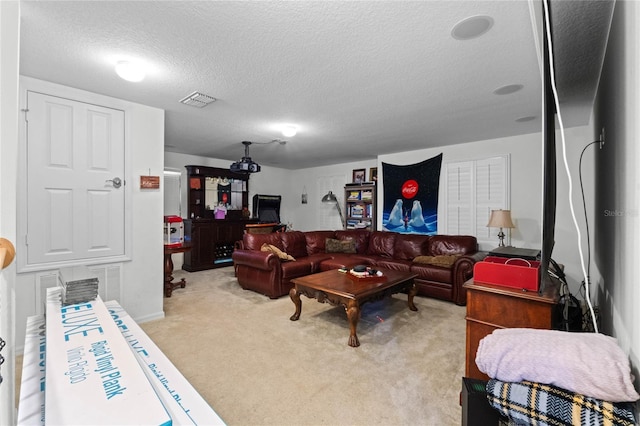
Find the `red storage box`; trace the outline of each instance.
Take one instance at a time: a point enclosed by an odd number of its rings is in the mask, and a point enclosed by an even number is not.
[[[539,261],[534,261],[517,258],[511,258],[488,256],[482,261],[476,263],[474,267],[474,282],[490,284],[532,291],[538,291],[539,287]]]

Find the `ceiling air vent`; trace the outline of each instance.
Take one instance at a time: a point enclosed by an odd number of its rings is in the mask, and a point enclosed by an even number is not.
[[[211,103],[216,101],[216,98],[212,97],[196,91],[184,98],[178,102],[195,107],[202,108]]]

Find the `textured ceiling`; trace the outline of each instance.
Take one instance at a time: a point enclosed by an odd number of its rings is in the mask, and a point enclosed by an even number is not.
[[[540,77],[530,7],[541,7],[538,1],[362,1],[358,2],[288,1],[195,1],[21,1],[21,74],[164,109],[166,150],[235,161],[245,153],[241,141],[267,142],[276,139],[287,139],[287,145],[251,146],[251,157],[260,164],[293,169],[373,158],[382,154],[537,132],[540,128]],[[587,124],[599,75],[613,1],[553,1],[552,11],[560,87],[561,101],[567,108],[566,125]],[[478,38],[464,41],[453,39],[450,31],[456,23],[475,14],[493,17],[494,27]],[[112,69],[120,59],[138,59],[150,68],[145,80],[136,84],[119,79]],[[203,109],[182,105],[178,101],[196,90],[219,99]],[[293,123],[300,129],[296,137],[284,138],[277,130],[278,124]],[[524,89],[501,97],[492,93],[498,87],[520,83]],[[536,116],[534,120],[517,122],[518,117]]]

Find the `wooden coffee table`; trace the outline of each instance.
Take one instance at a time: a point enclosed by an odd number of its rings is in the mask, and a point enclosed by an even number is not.
[[[382,299],[402,291],[408,290],[408,305],[410,310],[418,311],[412,300],[417,292],[413,279],[418,275],[413,273],[381,269],[383,277],[365,278],[358,278],[351,276],[347,273],[332,270],[293,279],[294,286],[290,291],[289,295],[297,310],[289,319],[295,321],[299,319],[301,312],[301,294],[314,299],[321,303],[329,303],[334,306],[341,305],[345,308],[350,327],[349,346],[356,347],[360,345],[356,332],[357,325],[360,317],[361,306],[368,302]]]

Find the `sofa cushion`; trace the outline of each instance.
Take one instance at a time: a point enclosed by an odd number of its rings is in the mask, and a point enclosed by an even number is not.
[[[295,261],[295,258],[285,252],[281,251],[278,247],[266,243],[261,246],[261,251],[266,252],[270,252],[276,255],[280,259],[286,261]]]
[[[336,238],[334,231],[310,231],[304,233],[306,241],[306,247],[308,255],[313,255],[319,253],[325,253],[325,242],[327,238]]]
[[[342,268],[350,268],[356,265],[369,265],[371,264],[370,260],[366,257],[355,254],[348,254],[334,253],[330,259],[322,260],[320,263],[320,271],[324,271]]]
[[[312,267],[312,263],[307,260],[307,257],[302,260],[294,262],[285,262],[281,264],[282,278],[284,282],[289,280],[295,278],[308,275],[313,273]]]
[[[451,267],[461,255],[440,255],[438,256],[418,256],[412,260],[414,261],[412,262],[433,265],[445,267]]]
[[[296,258],[304,257],[308,255],[306,247],[306,239],[303,232],[297,231],[278,233],[281,237],[282,245],[283,250],[292,256]]]
[[[412,264],[410,261],[399,260],[393,259],[386,259],[377,261],[375,267],[383,268],[392,270],[397,271],[409,272]]]
[[[429,240],[428,244],[429,248],[426,254],[431,256],[461,254],[469,254],[477,252],[477,239],[473,236],[455,235],[457,236],[445,235],[433,235]]]
[[[269,244],[278,247],[281,251],[283,248],[280,237],[280,233],[261,234],[257,234],[245,233],[243,236],[243,245],[244,249],[249,250],[260,251],[263,244]]]
[[[336,239],[344,240],[351,239],[355,241],[356,247],[356,252],[359,254],[366,254],[369,243],[370,231],[364,230],[339,230],[335,232],[335,236]]]
[[[411,261],[416,257],[427,253],[429,248],[428,243],[430,236],[426,235],[412,234],[403,234],[402,236],[396,237],[393,251],[394,259],[407,260]]]
[[[410,268],[411,272],[418,274],[418,278],[424,280],[449,284],[453,284],[453,269],[449,267],[444,267],[417,263],[413,263]]]
[[[370,233],[368,248],[366,253],[369,255],[373,255],[391,258],[395,257],[394,256],[394,249],[395,241],[397,234],[392,232],[376,231]]]
[[[340,240],[338,239],[327,238],[325,244],[325,249],[326,253],[356,253],[355,242],[353,239]]]

